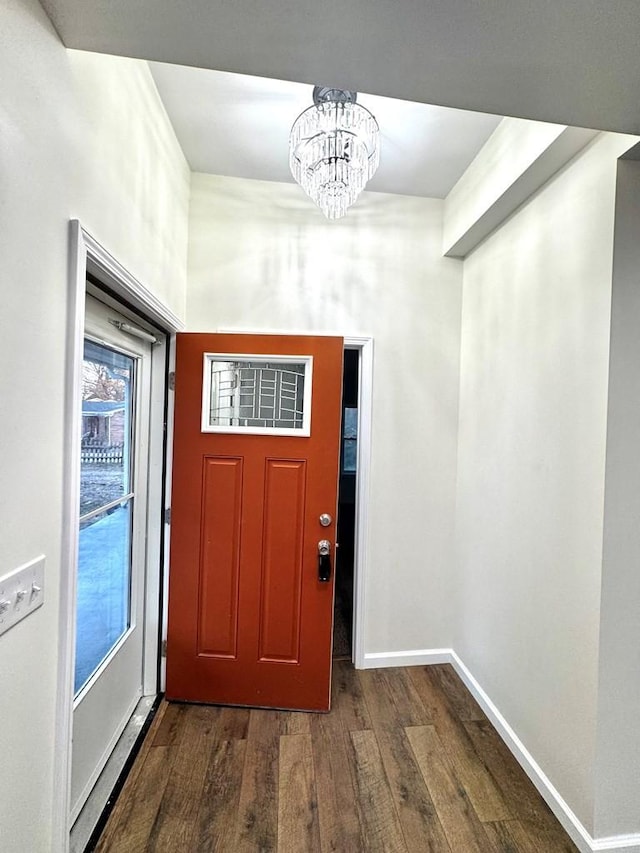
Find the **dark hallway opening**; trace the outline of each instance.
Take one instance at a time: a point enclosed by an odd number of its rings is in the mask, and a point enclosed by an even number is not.
[[[358,396],[359,350],[345,349],[343,373],[342,419],[337,538],[338,544],[336,560],[334,619],[334,636],[333,657],[351,659],[352,650],[355,532]]]

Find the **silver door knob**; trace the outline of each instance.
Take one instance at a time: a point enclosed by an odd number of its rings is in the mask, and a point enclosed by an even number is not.
[[[319,521],[321,526],[326,527],[330,526],[333,520],[330,514],[324,513],[319,516]]]

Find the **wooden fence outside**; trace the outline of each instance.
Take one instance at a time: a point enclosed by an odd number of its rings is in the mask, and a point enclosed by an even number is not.
[[[113,446],[89,447],[82,447],[81,452],[81,460],[82,464],[102,463],[113,464],[122,464],[123,460],[123,445],[111,445]]]

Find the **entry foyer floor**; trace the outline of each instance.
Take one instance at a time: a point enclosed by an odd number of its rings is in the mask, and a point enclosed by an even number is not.
[[[346,661],[334,662],[333,711],[327,715],[163,703],[98,844],[98,853],[200,853],[205,851],[279,853],[422,853],[552,853],[577,850],[450,666],[436,666],[357,671]]]

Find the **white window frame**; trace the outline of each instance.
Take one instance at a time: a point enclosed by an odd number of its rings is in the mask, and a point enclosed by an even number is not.
[[[297,437],[309,437],[311,433],[311,410],[313,367],[313,356],[307,355],[214,353],[206,352],[203,357],[202,405],[201,420],[201,432],[208,433],[275,435]],[[274,362],[281,364],[304,364],[303,422],[301,428],[291,428],[248,426],[214,425],[210,423],[210,407],[212,387],[212,372],[210,366],[213,361],[219,361],[247,363]]]

